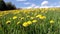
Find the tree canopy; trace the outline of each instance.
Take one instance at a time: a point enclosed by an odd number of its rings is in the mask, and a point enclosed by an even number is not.
[[[11,10],[16,9],[15,5],[14,5],[10,2],[6,2],[6,3],[2,0],[0,0],[0,10],[3,10],[1,11],[6,10]]]

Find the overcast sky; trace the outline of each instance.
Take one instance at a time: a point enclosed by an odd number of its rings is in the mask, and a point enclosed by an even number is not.
[[[54,6],[52,7],[60,6],[60,0],[3,0],[6,2],[12,2],[12,4],[13,4],[18,8],[27,8],[36,7],[34,8],[43,7],[47,7],[52,6],[50,7]]]

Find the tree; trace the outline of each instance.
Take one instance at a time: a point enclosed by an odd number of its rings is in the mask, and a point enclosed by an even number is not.
[[[6,10],[11,10],[16,9],[15,5],[14,5],[10,2],[5,3],[3,0],[0,0],[0,10],[3,10],[1,11]]]
[[[7,10],[7,7],[4,1],[2,0],[0,0],[0,10]]]
[[[16,9],[15,4],[14,6],[11,2],[7,2],[6,5],[8,8],[8,10],[11,10]]]

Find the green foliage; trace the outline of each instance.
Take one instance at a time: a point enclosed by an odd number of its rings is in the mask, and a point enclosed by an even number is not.
[[[7,8],[7,7],[4,1],[2,0],[0,2],[0,10],[6,10]]]
[[[14,6],[11,2],[7,2],[6,5],[8,8],[8,10],[11,10],[16,9],[15,4]]]
[[[10,2],[5,3],[3,0],[0,0],[0,10],[11,10],[16,9],[15,5],[14,5]]]

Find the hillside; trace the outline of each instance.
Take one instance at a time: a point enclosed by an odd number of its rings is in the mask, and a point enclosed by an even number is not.
[[[60,34],[60,8],[38,8],[34,9],[27,9],[15,10],[1,11],[0,12],[0,34]]]

